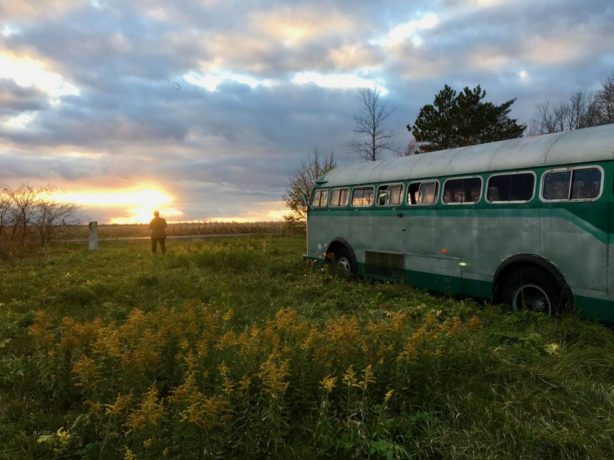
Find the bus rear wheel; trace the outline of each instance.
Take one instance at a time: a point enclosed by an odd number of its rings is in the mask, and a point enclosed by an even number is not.
[[[335,267],[341,272],[347,274],[351,274],[356,273],[356,267],[352,257],[349,251],[345,247],[340,247],[334,251],[332,260]]]
[[[511,306],[513,311],[533,311],[543,313],[550,315],[560,313],[564,303],[565,291],[565,287],[552,276],[544,270],[537,267],[528,267],[513,272],[504,282],[501,289],[500,299],[505,303]]]

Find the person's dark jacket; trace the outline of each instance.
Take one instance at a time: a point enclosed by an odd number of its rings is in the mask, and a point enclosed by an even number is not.
[[[158,239],[162,238],[166,238],[166,234],[165,229],[167,225],[166,220],[160,217],[156,217],[150,221],[149,227],[151,230],[151,237]]]

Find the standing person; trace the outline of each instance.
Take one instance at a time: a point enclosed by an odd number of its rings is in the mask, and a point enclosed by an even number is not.
[[[155,210],[154,213],[154,218],[150,221],[149,227],[151,231],[151,235],[152,253],[156,255],[157,243],[159,242],[162,254],[165,254],[166,250],[165,244],[166,234],[165,229],[167,225],[166,220],[163,218],[159,217],[159,211]]]

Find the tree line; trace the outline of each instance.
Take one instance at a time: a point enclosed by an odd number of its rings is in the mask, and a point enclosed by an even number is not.
[[[34,188],[26,183],[18,187],[0,186],[0,242],[9,242],[23,244],[37,242],[42,246],[48,245],[61,227],[79,223],[78,216],[79,207],[75,204],[60,202],[53,198],[53,194],[57,191],[52,185],[39,188]]]
[[[614,123],[614,74],[603,82],[600,89],[594,92],[578,91],[570,94],[567,101],[556,104],[549,101],[542,102],[537,105],[535,118],[531,122],[530,134],[534,135],[551,133],[607,124]]]
[[[391,152],[398,156],[420,154],[441,150],[521,137],[526,133],[536,135],[614,123],[614,74],[604,81],[600,89],[594,92],[581,91],[572,93],[566,102],[556,104],[546,101],[536,104],[536,114],[528,126],[511,117],[510,112],[516,98],[497,104],[485,100],[487,92],[478,85],[473,88],[465,87],[459,93],[447,84],[435,95],[433,103],[425,105],[421,108],[414,122],[406,125],[411,139],[403,150],[395,144],[393,131],[388,126],[389,120],[395,109],[389,105],[378,88],[358,90],[359,108],[354,115],[354,138],[348,145],[348,151],[357,158],[369,161],[376,161],[382,158],[385,152]],[[304,197],[309,197],[315,185],[316,178],[335,167],[336,163],[333,153],[321,160],[317,147],[301,165],[290,179],[283,198],[290,212],[286,219],[290,222],[304,220],[307,210]]]

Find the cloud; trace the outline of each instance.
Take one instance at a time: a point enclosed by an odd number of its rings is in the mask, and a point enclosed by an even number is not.
[[[37,89],[32,87],[24,87],[20,86],[14,81],[10,79],[0,79],[0,117],[4,114],[18,114],[22,112],[36,111],[45,109],[48,105],[48,101],[44,93]]]
[[[20,151],[12,151],[0,148],[0,182],[5,184],[18,185],[22,182],[27,182],[39,184],[53,183],[58,184],[69,184],[75,181],[85,181],[98,178],[104,181],[107,172],[110,165],[102,165],[92,158],[81,158],[78,162],[74,161],[74,157],[57,155],[54,151],[51,155],[40,154],[36,155],[25,155]]]
[[[424,42],[420,34],[421,32],[436,28],[440,22],[438,16],[434,13],[427,13],[419,18],[410,20],[396,25],[385,35],[373,41],[373,43],[386,47],[392,47],[403,43],[407,40],[410,40],[414,46],[419,46]]]
[[[19,20],[36,18],[40,17],[42,5],[39,0],[12,0],[0,3],[0,18],[10,18],[14,20]],[[63,15],[67,12],[82,6],[86,3],[82,0],[45,0],[44,8],[46,17]]]
[[[290,47],[310,41],[326,39],[332,37],[345,36],[354,32],[358,25],[346,14],[339,14],[329,8],[325,15],[321,10],[304,6],[292,7],[285,6],[276,8],[271,11],[260,11],[252,12],[248,17],[249,27],[259,35],[274,41],[280,42],[285,46]]]
[[[26,112],[8,118],[2,123],[7,129],[12,130],[22,130],[28,127],[28,125],[35,119],[35,115]]]
[[[146,180],[173,192],[173,207],[187,220],[211,216],[230,218],[276,208],[289,176],[315,145],[324,153],[334,151],[338,160],[352,161],[345,149],[353,134],[352,115],[360,108],[355,89],[378,85],[387,91],[387,101],[397,109],[389,121],[399,144],[407,142],[406,126],[446,83],[458,88],[482,84],[488,99],[498,103],[517,97],[512,114],[528,122],[538,100],[565,99],[572,90],[593,89],[613,70],[614,6],[606,0],[542,2],[488,0],[427,2],[368,2],[316,0],[292,6],[272,0],[262,2],[222,1],[100,0],[92,1],[2,2],[0,11],[0,182],[53,182],[69,188],[125,188]],[[115,210],[103,218],[127,216]]]
[[[192,71],[183,76],[184,80],[191,84],[202,87],[209,91],[216,91],[221,84],[226,83],[235,83],[245,85],[253,89],[260,87],[258,86],[270,87],[278,83],[271,79],[259,79],[250,75],[234,73],[235,72],[219,72],[208,74],[200,74],[197,72]]]
[[[352,71],[356,69],[361,69],[374,70],[380,66],[385,62],[385,54],[381,52],[378,48],[369,44],[361,43],[353,43],[351,44],[343,44],[337,47],[332,47],[327,51],[326,58],[326,64],[336,70]]]
[[[14,83],[23,88],[34,88],[43,93],[49,96],[51,101],[58,101],[61,97],[69,95],[79,95],[79,90],[75,85],[68,81],[61,75],[48,69],[44,62],[39,60],[6,53],[0,54],[0,79],[12,80]]]
[[[313,84],[323,88],[340,89],[358,89],[379,87],[382,95],[386,95],[388,91],[385,87],[384,83],[380,80],[370,78],[366,78],[353,73],[339,74],[332,73],[326,74],[315,72],[302,72],[295,75],[292,80],[292,83],[299,85]]]

